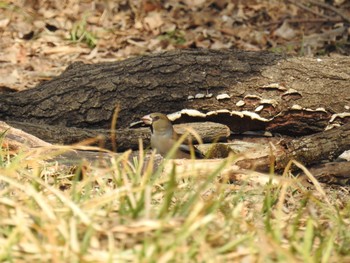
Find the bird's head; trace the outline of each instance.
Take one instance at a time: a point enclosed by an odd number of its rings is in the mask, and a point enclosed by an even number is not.
[[[148,115],[143,116],[141,120],[146,124],[151,125],[152,129],[152,133],[153,131],[158,132],[164,132],[171,131],[173,130],[172,125],[170,121],[166,115],[161,113],[152,113]]]

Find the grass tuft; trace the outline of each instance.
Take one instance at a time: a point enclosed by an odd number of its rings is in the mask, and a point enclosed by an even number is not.
[[[176,162],[167,159],[155,169],[155,153],[146,159],[144,150],[140,148],[139,156],[133,158],[130,151],[104,162],[89,163],[85,161],[73,167],[48,161],[47,153],[30,156],[26,154],[14,154],[4,147],[0,151],[0,260],[10,262],[52,261],[57,262],[188,262],[195,261],[224,262],[228,261],[299,262],[333,262],[350,260],[350,209],[348,188],[342,188],[335,192],[321,186],[303,166],[296,162],[291,162],[283,175],[291,180],[282,180],[277,184],[270,181],[264,185],[255,184],[251,181],[236,185],[221,182],[221,173],[235,160],[232,156],[222,161],[214,170],[188,173],[180,173]],[[315,186],[306,186],[291,177],[289,167],[293,164],[303,170]],[[59,152],[68,151],[69,147],[58,150]]]

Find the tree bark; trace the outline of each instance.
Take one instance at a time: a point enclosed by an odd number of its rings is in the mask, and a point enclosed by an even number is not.
[[[251,169],[256,169],[260,171],[268,171],[272,164],[277,171],[280,171],[284,169],[290,160],[296,160],[304,165],[308,167],[322,161],[330,161],[334,160],[343,152],[350,149],[350,122],[340,127],[323,132],[293,139],[282,139],[275,138],[265,139],[265,143],[260,139],[260,144],[255,144],[241,152],[238,153],[242,155],[242,160],[238,160],[237,165],[244,168]]]
[[[151,112],[175,113],[182,110],[181,114],[172,117],[175,122],[202,121],[212,121],[228,125],[232,131],[265,130],[291,135],[304,135],[323,131],[327,126],[348,121],[350,117],[349,107],[350,103],[350,57],[324,58],[289,58],[266,52],[250,52],[227,50],[179,50],[127,59],[119,62],[89,65],[78,63],[71,65],[59,77],[41,84],[36,88],[12,94],[2,94],[0,98],[0,120],[94,129],[108,129],[117,104],[120,109],[117,127],[124,129],[144,115]],[[183,109],[195,109],[199,112],[187,111]]]

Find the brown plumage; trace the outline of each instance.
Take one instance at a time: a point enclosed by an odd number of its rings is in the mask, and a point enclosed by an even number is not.
[[[165,157],[174,146],[177,141],[180,137],[175,131],[170,121],[167,116],[161,113],[153,113],[142,117],[142,121],[146,124],[151,125],[151,133],[152,131],[151,140],[151,144],[152,148],[157,150],[158,153]],[[193,156],[198,159],[204,158],[203,154],[196,148],[190,144],[181,144],[178,148],[175,153],[171,158],[180,159],[184,158],[189,159],[191,158],[191,151]]]

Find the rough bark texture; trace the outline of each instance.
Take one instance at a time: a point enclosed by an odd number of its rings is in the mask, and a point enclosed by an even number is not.
[[[271,163],[275,163],[275,169],[280,171],[284,169],[290,160],[296,160],[308,167],[324,160],[331,161],[335,159],[343,152],[350,149],[350,122],[340,127],[323,132],[294,139],[269,138],[256,140],[260,143],[255,143],[238,153],[244,154],[237,164],[241,167],[263,171],[268,171]],[[271,161],[273,157],[275,161]]]
[[[329,162],[331,163],[327,163],[315,166],[310,169],[310,173],[321,182],[328,183],[333,183],[343,185],[349,185],[350,183],[350,162]]]
[[[89,65],[78,63],[69,66],[63,74],[53,80],[45,82],[34,89],[12,94],[2,94],[0,101],[0,119],[23,122],[86,128],[108,128],[116,105],[120,106],[117,128],[125,128],[145,114],[152,112],[173,113],[187,108],[196,109],[203,114],[190,114],[183,112],[177,122],[188,121],[212,121],[226,124],[234,131],[265,129],[285,134],[300,135],[323,131],[331,119],[344,121],[349,117],[350,95],[349,83],[350,79],[350,58],[345,57],[314,59],[316,58],[285,58],[279,55],[263,52],[249,52],[226,50],[180,50],[128,59],[120,62]],[[224,109],[229,112],[210,113]],[[220,98],[220,93],[229,95]]]
[[[295,159],[302,163],[306,165],[314,164],[322,160],[326,160],[330,161],[335,159],[343,152],[350,149],[350,123],[343,125],[343,126],[315,134],[296,139],[293,140],[285,145],[288,153],[285,159]],[[277,168],[283,168],[286,164],[283,160]]]

